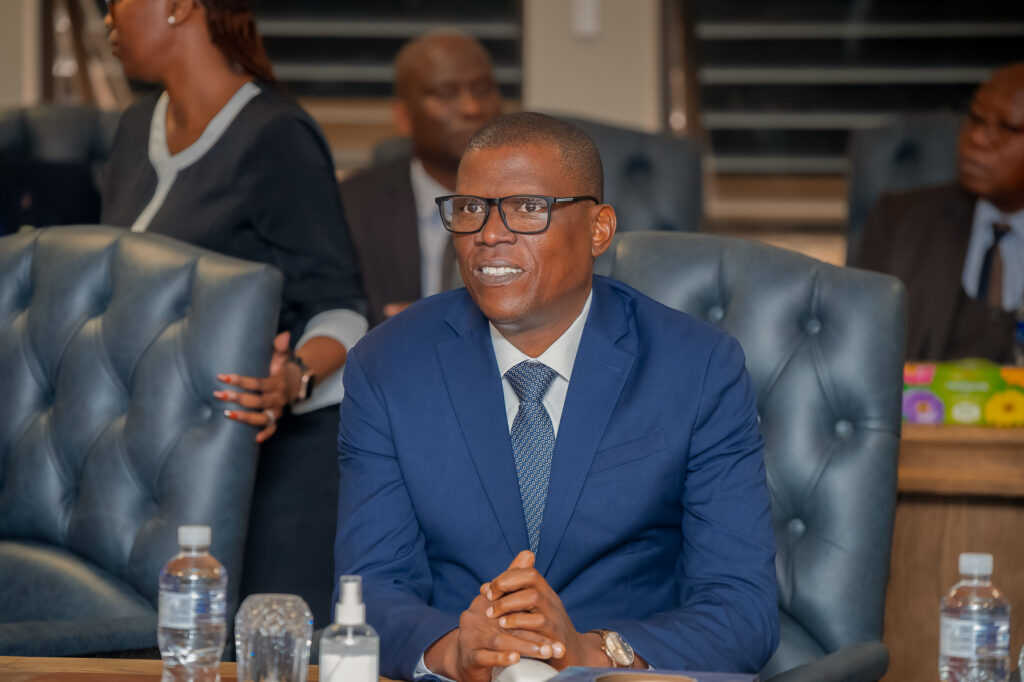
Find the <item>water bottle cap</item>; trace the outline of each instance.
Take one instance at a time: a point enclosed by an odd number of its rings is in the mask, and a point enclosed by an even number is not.
[[[341,625],[361,625],[365,623],[365,605],[362,600],[361,591],[361,577],[357,575],[347,575],[340,578],[340,586],[339,599],[335,611],[335,623]]]
[[[212,532],[210,526],[192,525],[183,525],[178,528],[178,542],[179,546],[187,546],[191,547],[202,546],[209,546],[211,543]]]
[[[961,553],[959,556],[959,573],[966,575],[991,575],[993,568],[993,555],[989,553]]]

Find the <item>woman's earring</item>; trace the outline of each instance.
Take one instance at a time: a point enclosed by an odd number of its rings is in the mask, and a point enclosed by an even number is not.
[[[167,19],[167,23],[172,25],[176,23],[176,18],[174,15],[170,15]]]

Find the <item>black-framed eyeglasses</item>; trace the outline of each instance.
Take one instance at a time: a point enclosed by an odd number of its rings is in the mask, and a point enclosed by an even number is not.
[[[459,234],[470,234],[481,230],[488,219],[491,205],[496,206],[503,223],[509,231],[519,234],[533,234],[545,231],[550,224],[553,205],[589,201],[600,203],[596,197],[588,196],[559,197],[529,194],[492,198],[470,195],[448,195],[435,198],[435,202],[438,206],[444,227],[451,232]]]

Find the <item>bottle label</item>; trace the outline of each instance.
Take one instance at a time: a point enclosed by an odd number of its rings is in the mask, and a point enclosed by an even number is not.
[[[159,591],[159,627],[178,629],[190,629],[207,625],[223,625],[226,621],[226,592],[221,590],[213,590],[203,593],[181,593],[166,591]]]
[[[330,654],[320,653],[320,681],[325,682],[376,682],[379,678],[377,655],[349,655],[343,656],[336,654]]]
[[[956,658],[1000,658],[1008,656],[1010,645],[1009,620],[995,620],[985,622],[942,616],[940,620],[940,651],[942,656]]]

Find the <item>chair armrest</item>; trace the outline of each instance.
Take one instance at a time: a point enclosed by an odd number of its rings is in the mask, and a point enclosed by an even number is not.
[[[155,611],[152,615],[75,621],[66,620],[0,623],[0,655],[35,656],[79,656],[155,648],[157,644],[157,615]]]
[[[873,641],[853,644],[817,660],[779,674],[765,682],[874,682],[880,679],[887,671],[889,655],[885,645],[880,642]]]

